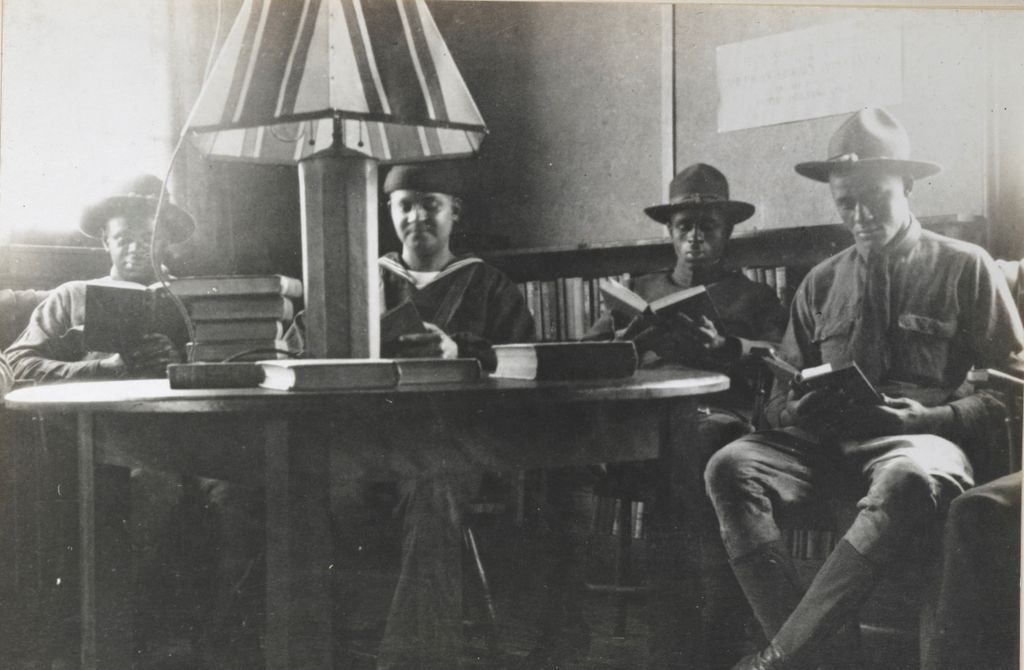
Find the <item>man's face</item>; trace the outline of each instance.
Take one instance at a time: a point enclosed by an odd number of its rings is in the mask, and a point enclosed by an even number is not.
[[[722,256],[727,241],[732,232],[731,227],[718,209],[702,208],[674,212],[669,222],[669,230],[678,259],[691,265],[698,266],[712,265],[718,262]]]
[[[149,283],[155,279],[152,268],[151,253],[152,255],[151,240],[153,232],[153,220],[150,214],[135,213],[112,218],[106,223],[102,240],[111,257],[113,278],[141,283]]]
[[[885,172],[865,171],[857,173],[830,176],[830,186],[834,202],[843,222],[854,236],[856,245],[863,251],[880,249],[890,242],[909,220],[910,214],[906,184],[901,176]]]
[[[400,189],[392,192],[389,199],[391,216],[395,230],[406,251],[422,258],[431,257],[448,249],[450,236],[454,225],[458,219],[460,207],[456,198],[445,193],[423,192]]]

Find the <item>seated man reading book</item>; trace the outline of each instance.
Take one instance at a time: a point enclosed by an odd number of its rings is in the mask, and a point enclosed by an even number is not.
[[[653,220],[667,226],[678,258],[673,269],[634,278],[629,287],[602,287],[609,310],[594,325],[586,339],[634,339],[645,368],[676,364],[728,372],[734,389],[692,414],[673,416],[673,434],[688,438],[674,446],[671,461],[674,509],[670,511],[671,527],[651,529],[657,553],[657,591],[651,598],[651,667],[707,667],[703,655],[726,655],[742,641],[743,599],[732,578],[720,544],[714,514],[703,492],[702,468],[714,451],[748,431],[753,398],[749,361],[751,350],[778,342],[785,327],[786,314],[773,289],[722,267],[722,257],[734,226],[754,215],[754,205],[730,199],[727,178],[713,166],[699,163],[683,169],[670,183],[670,202],[644,210]],[[548,579],[549,604],[541,618],[542,640],[533,653],[532,667],[551,667],[583,650],[588,636],[582,617],[582,545],[591,519],[579,505],[586,497],[578,494],[589,478],[580,469],[564,469],[551,475],[560,485],[549,480],[550,505],[555,511],[552,526],[562,529],[565,555]],[[644,488],[653,491],[657,468],[618,467],[613,474],[639,474]],[[695,649],[684,631],[704,627],[705,649]],[[692,606],[700,598],[704,605],[698,610]],[[637,303],[629,308],[620,298]],[[685,298],[682,305],[673,296]]]
[[[840,217],[853,234],[855,245],[814,267],[797,290],[779,355],[798,370],[830,363],[839,370],[854,361],[884,397],[883,402],[858,402],[825,389],[810,390],[777,382],[767,416],[776,429],[750,434],[720,450],[707,466],[706,481],[734,572],[770,643],[759,653],[740,660],[735,669],[859,667],[854,624],[857,611],[883,573],[933,557],[941,519],[952,498],[972,485],[975,472],[999,437],[1005,409],[993,395],[972,389],[964,380],[971,365],[994,368],[1021,356],[1024,333],[1008,290],[991,258],[981,248],[924,231],[910,210],[908,197],[915,180],[938,173],[939,165],[909,159],[909,139],[903,127],[886,110],[868,108],[853,115],[833,134],[827,160],[797,164],[797,173],[828,185]],[[857,500],[858,516],[804,593],[781,537],[775,514],[791,513],[837,494]]]
[[[83,333],[86,317],[86,297],[88,281],[73,281],[58,285],[34,311],[26,328],[6,352],[17,377],[42,382],[130,377],[163,377],[167,365],[181,360],[183,342],[173,342],[167,333],[145,333],[141,339],[122,351],[91,351],[86,348]],[[144,286],[156,281],[151,259],[154,254],[159,259],[164,245],[183,242],[190,236],[195,224],[188,213],[168,201],[164,202],[158,249],[151,249],[153,209],[163,183],[153,175],[145,175],[131,181],[115,194],[86,209],[79,228],[87,236],[100,239],[111,257],[111,271],[106,280],[136,283]]]
[[[469,193],[472,163],[438,162],[392,168],[385,181],[392,221],[403,250],[379,258],[383,308],[390,311],[409,301],[416,307],[426,332],[411,332],[384,346],[393,357],[478,358],[485,370],[493,370],[496,361],[490,345],[529,341],[533,336],[533,322],[520,291],[503,273],[472,255],[454,255],[449,240],[462,215],[463,197]],[[404,517],[401,575],[392,600],[378,662],[378,668],[454,668],[462,648],[461,502],[477,490],[478,476],[453,475],[403,481],[399,486]],[[338,523],[351,516],[350,511],[337,509],[343,492],[337,486],[333,492]],[[301,319],[290,333],[289,338],[301,349]]]
[[[181,550],[186,544],[216,546],[217,539],[193,527],[188,532],[204,535],[200,542],[178,535],[182,511],[188,510],[191,521],[206,521],[199,509],[211,501],[220,516],[230,511],[219,502],[234,494],[220,482],[181,477],[136,468],[131,474],[133,520],[130,539],[139,556],[137,577],[146,603],[160,602],[161,607],[141,607],[137,625],[143,667],[150,651],[155,656],[166,656],[171,645],[173,654],[190,653],[180,639],[194,635],[195,621],[213,609],[201,595],[215,591],[197,581],[201,567]],[[94,351],[87,348],[85,336],[87,281],[71,281],[56,287],[34,311],[25,330],[7,351],[17,378],[48,382],[163,377],[168,364],[181,361],[183,343],[162,332],[145,333],[120,351]],[[195,225],[192,216],[165,196],[155,248],[152,244],[156,203],[164,184],[153,175],[142,175],[131,180],[112,195],[85,209],[80,224],[81,233],[101,240],[111,259],[111,273],[100,283],[127,282],[143,287],[155,281],[152,258],[159,259],[165,244],[181,243],[191,236]],[[50,448],[75,449],[75,426],[51,417],[45,424]],[[185,574],[197,575],[195,582],[181,581]],[[237,524],[224,521],[223,527],[234,528]],[[121,324],[106,324],[116,330]]]

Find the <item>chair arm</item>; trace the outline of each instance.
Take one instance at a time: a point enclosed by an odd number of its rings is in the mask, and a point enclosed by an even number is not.
[[[1024,388],[1024,378],[1019,377],[993,368],[988,368],[984,369],[972,369],[968,374],[968,381],[977,385],[990,385],[996,383],[1007,384],[1016,388],[1020,389]]]

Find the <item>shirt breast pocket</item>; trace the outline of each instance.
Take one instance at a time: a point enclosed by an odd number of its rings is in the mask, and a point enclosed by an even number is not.
[[[845,310],[829,315],[815,326],[814,343],[818,348],[821,356],[821,362],[836,365],[844,364],[852,360],[851,342],[854,320],[851,311]]]
[[[909,313],[899,315],[898,323],[900,332],[899,358],[893,362],[912,376],[923,376],[938,381],[942,380],[949,360],[952,341],[957,329],[956,319],[944,319]]]

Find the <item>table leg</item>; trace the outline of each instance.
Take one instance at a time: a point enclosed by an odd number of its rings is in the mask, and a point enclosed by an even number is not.
[[[694,493],[691,487],[700,485],[678,459],[687,457],[700,458],[695,447],[691,449],[691,435],[685,434],[687,423],[678,419],[693,411],[693,403],[688,400],[658,400],[658,459],[660,464],[653,503],[649,547],[652,553],[650,563],[652,592],[647,602],[651,640],[649,665],[653,668],[687,667],[696,670],[708,670],[704,655],[703,628],[701,619],[699,541],[695,528],[690,499]]]
[[[81,413],[78,418],[78,472],[80,584],[81,629],[80,656],[83,670],[94,670],[97,666],[96,621],[96,589],[95,536],[94,417],[91,413]]]
[[[80,658],[82,669],[130,667],[133,650],[133,612],[135,576],[133,570],[128,527],[130,516],[130,490],[129,471],[125,468],[96,465],[96,417],[91,413],[81,413],[78,418],[78,475],[81,626]]]
[[[307,425],[313,423],[300,417],[294,420],[272,419],[267,421],[265,430],[267,542],[267,584],[266,665],[269,670],[286,670],[296,668],[331,668],[333,642],[331,588],[332,551],[329,509],[329,476],[327,440]]]

